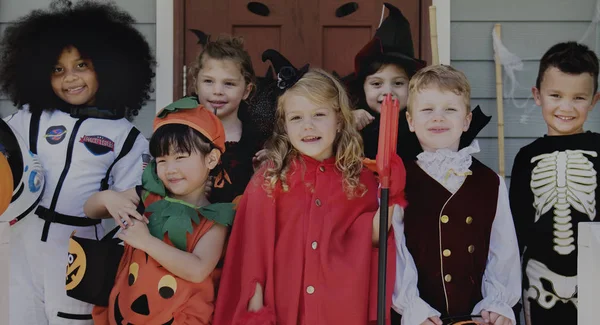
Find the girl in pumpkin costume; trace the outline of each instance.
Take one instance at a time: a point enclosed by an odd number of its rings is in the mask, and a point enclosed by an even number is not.
[[[154,122],[154,133],[150,141],[150,152],[155,158],[144,171],[141,188],[134,188],[120,194],[130,200],[129,204],[115,204],[104,191],[93,196],[86,202],[85,209],[87,215],[96,218],[112,216],[123,228],[117,236],[125,242],[125,249],[110,296],[108,308],[95,306],[93,315],[95,324],[166,324],[170,325],[197,324],[211,324],[215,293],[212,274],[222,253],[228,227],[233,219],[233,205],[229,203],[210,204],[205,193],[205,184],[210,174],[218,165],[225,146],[225,137],[222,124],[217,117],[202,106],[191,108],[180,108],[172,105],[159,112]],[[143,216],[135,211],[140,199],[146,211]]]
[[[280,82],[287,89],[278,100],[274,133],[267,146],[267,159],[251,180],[237,208],[236,219],[228,245],[215,313],[214,325],[246,324],[276,324],[280,325],[327,324],[364,325],[375,319],[376,299],[371,293],[377,290],[377,281],[371,281],[371,263],[377,261],[377,250],[372,244],[378,242],[379,217],[378,186],[374,173],[363,167],[361,138],[355,127],[347,95],[341,84],[330,74],[317,69],[306,72],[307,66]],[[403,193],[404,181],[404,168],[400,159],[395,156],[390,193],[390,204],[405,205]],[[392,210],[398,215],[403,211],[397,207]]]

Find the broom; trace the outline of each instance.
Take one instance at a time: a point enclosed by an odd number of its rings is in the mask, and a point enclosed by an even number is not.
[[[390,94],[388,94],[381,105],[380,129],[378,143],[378,151],[376,159],[377,167],[381,184],[380,220],[379,231],[378,281],[377,320],[377,325],[384,325],[386,313],[386,275],[388,218],[389,194],[391,159],[396,153],[399,113],[399,104],[397,99],[392,99]]]
[[[430,37],[432,56],[432,65],[438,65],[439,63],[438,35],[437,30],[437,12],[435,6],[429,6],[429,15],[430,33]]]
[[[496,86],[497,106],[497,111],[498,119],[497,123],[498,131],[498,160],[499,172],[500,176],[505,177],[505,158],[504,129],[503,106],[503,94],[502,71],[502,67],[499,56],[496,53],[495,58]],[[494,30],[499,40],[501,37],[501,24],[495,24]]]

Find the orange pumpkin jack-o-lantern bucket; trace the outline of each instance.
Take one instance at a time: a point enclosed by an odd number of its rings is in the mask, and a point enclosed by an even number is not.
[[[13,186],[13,177],[11,169],[7,159],[5,155],[0,153],[0,215],[7,209],[11,201],[14,187]]]
[[[44,186],[44,175],[41,163],[36,155],[30,152],[24,140],[17,134],[12,129],[7,123],[0,119],[0,221],[5,222],[9,221],[13,223],[33,212],[37,206],[41,197]]]
[[[465,315],[463,316],[458,316],[442,318],[442,321],[444,325],[482,325],[487,324],[482,321],[481,315]]]

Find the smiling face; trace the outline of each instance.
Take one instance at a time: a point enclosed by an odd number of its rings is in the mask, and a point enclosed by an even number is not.
[[[583,126],[587,118],[588,113],[592,110],[599,98],[599,94],[594,94],[594,81],[592,75],[588,73],[574,74],[570,74],[564,73],[556,67],[550,67],[545,71],[539,90],[535,87],[532,88],[533,95],[537,105],[541,106],[543,117],[548,127],[548,135],[569,135],[583,132]]]
[[[173,198],[181,200],[196,205],[203,196],[205,188],[205,183],[211,170],[217,165],[220,157],[220,152],[214,148],[211,152],[205,155],[193,149],[190,153],[180,152],[171,152],[167,155],[161,156],[156,158],[157,174],[160,179]]]
[[[247,99],[253,86],[247,84],[242,73],[240,65],[231,59],[215,59],[206,55],[202,60],[202,67],[197,76],[196,89],[200,103],[212,112],[216,112],[216,115],[221,119],[231,116],[237,116],[237,112],[241,101]]]
[[[406,114],[410,130],[416,133],[418,139],[424,151],[430,151],[434,152],[438,149],[449,149],[453,151],[457,151],[459,146],[461,136],[463,132],[468,130],[471,120],[471,114],[468,110],[463,96],[450,91],[442,91],[435,87],[430,87],[414,93],[410,101],[411,105]]]
[[[389,94],[398,99],[400,109],[406,107],[407,103],[409,77],[403,69],[394,64],[388,64],[383,66],[375,73],[367,76],[363,84],[363,88],[367,104],[371,110],[380,113],[381,109],[381,104],[386,95]]]
[[[51,85],[55,94],[64,101],[72,105],[94,105],[97,91],[99,86],[96,73],[91,60],[82,57],[78,50],[73,47],[67,47],[61,53],[51,75]]]
[[[292,146],[301,153],[317,160],[322,161],[332,156],[334,143],[339,126],[338,118],[334,110],[330,107],[322,105],[316,105],[305,97],[293,94],[286,98],[284,105],[285,127]]]

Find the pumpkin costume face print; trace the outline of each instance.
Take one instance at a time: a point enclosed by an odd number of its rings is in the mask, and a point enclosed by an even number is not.
[[[198,295],[193,293],[200,284],[192,283],[174,276],[167,270],[159,265],[154,259],[141,250],[133,249],[127,264],[123,263],[117,278],[126,276],[128,281],[117,281],[111,293],[111,303],[114,307],[109,312],[110,324],[129,324],[133,325],[154,324],[168,325],[172,324],[179,313],[189,306],[198,309],[204,308],[202,303],[194,304]],[[212,288],[208,288],[205,292],[210,293]],[[172,306],[181,306],[174,310]]]

